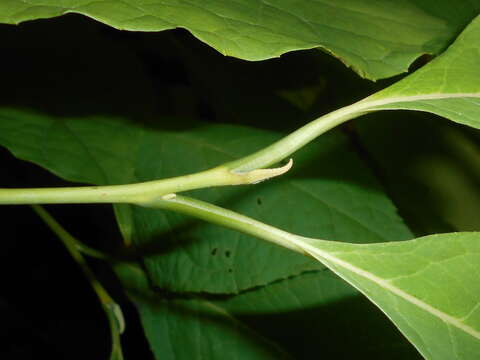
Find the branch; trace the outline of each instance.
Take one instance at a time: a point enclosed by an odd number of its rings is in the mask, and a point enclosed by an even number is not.
[[[281,175],[288,171],[292,165],[292,159],[287,165],[272,169],[263,169],[288,157],[293,153],[320,135],[340,124],[374,110],[370,109],[372,102],[361,101],[354,104],[332,112],[311,122],[271,145],[255,153],[245,157],[205,171],[178,177],[126,185],[96,186],[52,188],[18,189],[0,189],[0,204],[54,204],[77,203],[123,203],[138,204],[148,202],[169,193],[176,193],[201,188],[230,185],[253,184]]]
[[[153,201],[138,204],[145,207],[164,209],[192,216],[206,221],[212,223],[239,231],[276,244],[305,255],[310,255],[302,249],[302,246],[298,246],[299,240],[304,238],[298,235],[292,234],[248,217],[206,202],[191,198],[174,194],[168,194]]]

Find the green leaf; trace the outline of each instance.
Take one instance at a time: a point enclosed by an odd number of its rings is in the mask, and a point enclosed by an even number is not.
[[[240,359],[254,359],[309,358],[312,353],[318,353],[325,358],[346,358],[351,356],[351,349],[355,349],[355,353],[358,358],[420,359],[418,353],[398,332],[394,326],[364,297],[342,280],[329,272],[316,272],[281,281],[240,294],[226,297],[183,297],[151,291],[144,273],[139,267],[128,265],[116,265],[115,270],[140,314],[141,321],[152,350],[158,359],[191,359],[193,353],[197,358],[224,359],[226,352]]]
[[[385,243],[362,245],[336,243],[312,239],[299,240],[305,250],[363,293],[383,311],[415,346],[425,358],[439,360],[461,359],[469,360],[476,359],[480,353],[480,233],[454,233],[450,234],[434,235],[403,242]]]
[[[147,276],[141,268],[133,264],[116,264],[114,268],[129,296],[139,312],[143,328],[156,359],[191,359],[193,354],[198,358],[219,359],[224,359],[226,354],[233,358],[244,359],[285,359],[290,358],[279,346],[260,335],[237,319],[225,309],[211,301],[202,299],[176,299],[161,297],[151,290]]]
[[[157,206],[175,211],[192,214],[197,217],[253,235],[263,239],[314,257],[363,293],[389,317],[427,359],[475,359],[480,350],[480,304],[479,300],[480,288],[480,233],[456,233],[430,236],[409,241],[371,244],[350,244],[303,237],[292,234],[242,215],[201,201],[178,195],[176,197],[158,200]]]
[[[480,61],[480,16],[478,16],[443,54],[416,72],[386,89],[364,100],[364,102],[369,103],[369,109],[403,109],[427,111],[447,118],[456,122],[474,127],[480,128],[480,69],[478,65]]]
[[[198,125],[186,131],[171,131],[143,128],[125,121],[100,118],[71,119],[55,118],[23,111],[1,109],[0,114],[0,143],[10,149],[17,157],[37,163],[67,180],[98,184],[123,184],[181,175],[209,168],[249,153],[278,139],[279,135],[272,132],[237,126],[221,125]],[[294,161],[298,164],[291,175],[253,186],[206,189],[192,193],[199,198],[226,206],[271,224],[308,236],[319,236],[329,239],[363,243],[411,239],[411,234],[399,218],[394,207],[362,164],[349,149],[345,138],[338,133],[331,133],[296,154]],[[122,205],[116,207],[117,218],[124,231],[144,254],[144,259],[150,278],[155,286],[173,291],[232,293],[318,268],[317,263],[300,255],[231,231],[195,221],[179,215],[157,210]],[[330,160],[335,153],[335,161]]]
[[[188,29],[195,36],[224,54],[250,60],[259,60],[278,56],[288,51],[320,47],[337,57],[364,77],[375,79],[391,76],[406,71],[413,60],[425,53],[435,54],[440,52],[452,39],[480,10],[478,1],[464,2],[460,5],[450,1],[427,0],[419,1],[404,0],[400,1],[387,0],[374,2],[366,0],[320,1],[307,1],[295,2],[284,0],[267,3],[244,0],[232,3],[219,0],[213,0],[194,3],[178,0],[168,1],[153,0],[146,3],[140,0],[125,0],[119,3],[106,0],[48,0],[33,4],[18,0],[3,0],[0,4],[0,21],[4,23],[18,23],[23,21],[56,16],[68,13],[79,13],[110,25],[116,28],[135,31],[158,31],[180,27]]]

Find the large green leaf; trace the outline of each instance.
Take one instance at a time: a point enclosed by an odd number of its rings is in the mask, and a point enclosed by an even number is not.
[[[157,206],[181,212],[189,213],[212,222],[238,230],[295,250],[315,258],[363,293],[387,315],[427,359],[476,359],[480,351],[480,233],[455,233],[429,236],[408,241],[371,244],[350,244],[303,237],[289,233],[231,211],[193,199],[177,195],[172,198],[157,200]]]
[[[358,245],[328,242],[312,239],[303,239],[298,242],[304,244],[304,249],[362,292],[384,312],[427,359],[442,360],[470,360],[477,359],[480,352],[480,233],[453,233],[452,234],[434,235],[403,242]]]
[[[67,180],[98,184],[123,184],[186,174],[208,168],[247,154],[278,139],[278,134],[239,126],[213,125],[198,126],[187,131],[172,131],[147,129],[122,121],[98,118],[70,119],[55,118],[23,111],[1,109],[0,114],[0,143],[10,149],[17,157],[37,163]],[[397,215],[395,209],[366,169],[348,148],[344,137],[337,133],[332,133],[300,151],[294,158],[297,165],[292,174],[275,180],[251,186],[206,189],[193,192],[196,196],[208,201],[224,205],[261,220],[307,236],[320,236],[328,239],[364,243],[406,239],[412,236]],[[227,293],[261,285],[318,267],[317,263],[297,254],[212,225],[199,223],[182,216],[151,209],[126,206],[119,206],[116,214],[126,235],[131,234],[135,243],[145,254],[145,263],[154,285],[173,291],[197,291]]]
[[[478,1],[469,1],[459,4],[449,1],[428,0],[416,1],[407,0],[361,1],[356,0],[328,1],[298,1],[284,0],[272,2],[242,0],[234,2],[215,0],[196,2],[181,0],[164,1],[160,0],[126,0],[119,2],[104,0],[45,0],[39,1],[3,0],[0,4],[0,21],[6,23],[17,23],[28,20],[57,16],[67,13],[77,13],[85,15],[120,29],[140,31],[157,31],[179,27],[186,28],[197,37],[224,54],[251,60],[258,60],[278,56],[288,51],[320,47],[336,56],[363,76],[373,79],[391,76],[406,71],[413,60],[423,53],[436,54],[444,48],[469,20],[479,13],[480,5]]]
[[[395,328],[373,305],[350,286],[330,272],[316,272],[277,282],[264,287],[228,297],[177,297],[152,291],[141,269],[130,265],[118,265],[115,269],[140,314],[143,327],[152,349],[157,359],[191,359],[194,353],[196,358],[224,359],[227,352],[231,358],[246,359],[279,359],[283,358],[310,359],[315,352],[321,358],[350,358],[353,348],[357,358],[420,359],[419,354],[398,332]]]
[[[480,16],[478,16],[443,54],[416,72],[386,89],[364,100],[370,109],[403,109],[427,111],[447,118],[454,121],[480,129],[480,69],[478,65],[480,61]]]

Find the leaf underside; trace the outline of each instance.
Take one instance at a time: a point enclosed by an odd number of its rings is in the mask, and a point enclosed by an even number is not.
[[[476,1],[457,3],[445,0],[424,0],[420,1],[402,0],[371,1],[367,0],[315,1],[293,2],[289,0],[265,1],[239,0],[235,2],[226,2],[219,0],[196,2],[181,0],[126,0],[119,2],[107,0],[48,0],[29,2],[18,0],[3,0],[0,4],[0,22],[14,24],[24,21],[57,16],[68,13],[82,14],[119,29],[135,31],[158,31],[180,27],[185,29],[223,54],[249,60],[260,60],[279,56],[288,51],[321,47],[352,68],[362,76],[371,79],[385,78],[407,71],[410,64],[422,54],[439,54],[456,35],[480,11],[480,3]]]
[[[389,87],[371,96],[365,100],[372,102],[372,109],[404,109],[430,112],[471,127],[480,128],[480,118],[479,114],[480,104],[480,53],[480,16],[477,16],[448,49],[439,57],[409,76]]]
[[[472,232],[434,235],[403,242],[358,245],[327,242],[310,239],[305,240],[306,250],[363,293],[387,315],[427,359],[462,359],[469,360],[477,358],[480,351],[480,270],[480,234]]]
[[[139,310],[144,328],[152,350],[158,359],[191,359],[192,353],[210,359],[224,359],[227,352],[231,358],[244,359],[309,359],[312,353],[318,353],[320,346],[322,356],[329,358],[348,358],[354,348],[356,356],[364,358],[380,358],[387,353],[392,360],[421,359],[419,355],[376,308],[367,300],[342,280],[327,271],[309,273],[237,295],[223,298],[199,298],[166,297],[152,291],[141,268],[120,264],[115,269],[130,297]]]

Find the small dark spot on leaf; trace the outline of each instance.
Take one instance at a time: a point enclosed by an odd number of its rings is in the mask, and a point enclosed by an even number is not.
[[[232,269],[228,269],[228,272],[231,273],[234,271]]]
[[[260,205],[262,204],[262,202],[261,198],[257,198],[257,204]]]
[[[225,253],[225,255],[227,258],[230,257],[231,253],[228,249]]]
[[[215,248],[211,251],[211,255],[214,255],[212,256],[216,255],[218,249],[216,248]]]

